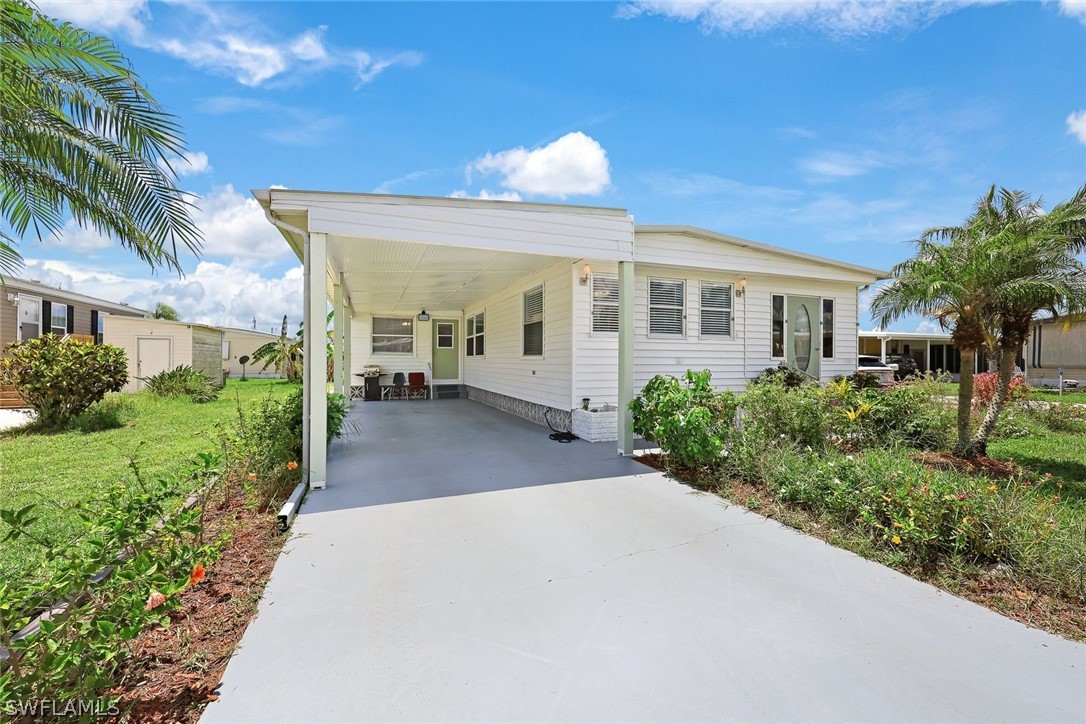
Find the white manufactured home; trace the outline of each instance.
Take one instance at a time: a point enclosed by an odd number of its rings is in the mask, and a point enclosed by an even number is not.
[[[252,192],[306,267],[306,321],[323,318],[330,300],[335,311],[334,348],[335,388],[347,394],[367,365],[378,365],[384,376],[421,372],[431,389],[458,389],[472,398],[535,421],[565,419],[588,398],[593,406],[608,404],[620,409],[615,434],[621,453],[632,453],[633,440],[626,405],[652,375],[709,369],[718,387],[740,389],[763,369],[785,362],[820,380],[855,372],[858,349],[858,291],[885,275],[881,271],[795,252],[687,226],[638,226],[626,210],[562,205],[271,189]],[[307,445],[311,486],[322,487],[324,477],[324,403],[324,345],[308,345],[305,352],[311,441]]]

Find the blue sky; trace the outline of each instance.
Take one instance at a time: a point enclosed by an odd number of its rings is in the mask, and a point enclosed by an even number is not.
[[[239,3],[42,0],[43,11],[113,37],[159,100],[178,117],[186,132],[191,163],[180,163],[182,187],[199,195],[206,246],[202,259],[186,259],[186,278],[154,274],[110,241],[71,227],[60,241],[25,240],[26,276],[137,305],[166,300],[193,321],[275,328],[283,314],[300,317],[301,270],[277,232],[265,222],[247,190],[271,187],[432,195],[466,195],[624,207],[641,223],[682,223],[884,269],[910,254],[907,242],[931,226],[959,223],[990,183],[1024,189],[1055,204],[1086,183],[1086,2],[1008,3],[777,2],[770,5],[731,3]],[[897,328],[916,329],[920,320],[904,320]]]

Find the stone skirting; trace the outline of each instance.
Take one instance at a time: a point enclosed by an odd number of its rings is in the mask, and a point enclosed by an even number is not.
[[[546,426],[548,417],[555,428],[563,431],[571,429],[571,412],[523,400],[498,393],[470,386],[467,386],[468,398],[522,418],[536,424]]]

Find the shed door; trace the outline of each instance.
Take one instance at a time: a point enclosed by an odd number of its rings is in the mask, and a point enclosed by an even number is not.
[[[166,338],[137,338],[137,389],[143,389],[146,385],[143,380],[164,371],[171,369],[172,359],[171,339]]]
[[[787,301],[787,360],[790,365],[816,379],[820,377],[821,341],[822,337],[820,325],[821,315],[819,297],[810,297],[788,296]]]

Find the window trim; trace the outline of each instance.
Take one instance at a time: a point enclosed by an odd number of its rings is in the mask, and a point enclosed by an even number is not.
[[[370,340],[371,344],[370,351],[371,356],[387,355],[404,356],[417,356],[417,325],[413,317],[409,316],[394,316],[390,315],[370,314]],[[374,341],[375,337],[392,337],[397,335],[383,334],[378,334],[374,332],[376,319],[384,319],[407,320],[411,322],[411,331],[412,349],[408,352],[378,351],[374,350]]]
[[[698,333],[699,338],[734,340],[736,336],[735,332],[734,287],[733,283],[709,280],[699,280],[699,295],[698,302],[699,306]],[[728,316],[728,326],[729,332],[725,334],[718,334],[710,332],[705,332],[703,327],[704,313],[706,309],[713,311],[725,311]],[[725,296],[728,301],[728,307],[705,307],[703,300],[703,290],[706,284],[726,288]]]
[[[70,333],[68,331],[69,319],[69,304],[53,302],[50,309],[50,333],[59,337],[63,337]],[[64,322],[62,326],[62,330],[59,334],[55,331],[56,327],[54,320],[58,309],[64,310]]]
[[[464,326],[465,336],[464,353],[466,358],[478,358],[485,359],[486,316],[486,309],[484,308],[471,315],[466,316]],[[467,331],[469,322],[471,323],[473,329],[475,329],[476,319],[482,315],[484,319],[483,332],[476,331],[469,335]],[[483,354],[474,353],[477,343],[479,339],[483,340],[484,348]],[[472,353],[468,353],[469,348],[468,343],[469,340],[473,340],[471,347]]]
[[[435,327],[434,336],[436,340],[435,349],[455,349],[456,326],[454,321],[435,321],[434,322]],[[452,328],[448,334],[442,334],[441,329],[442,325],[447,325]],[[441,346],[442,337],[447,337],[449,341],[449,346]]]
[[[614,280],[616,293],[618,295],[618,277],[617,273],[606,272],[594,273],[589,288],[590,299],[589,310],[589,330],[590,336],[605,338],[614,338],[618,336],[620,323],[618,322],[619,304],[619,299],[617,298],[612,302],[597,302],[595,295],[595,285],[597,277],[601,277]],[[612,331],[608,330],[596,330],[595,325],[596,316],[595,312],[597,304],[601,306],[614,307],[616,311],[616,329]]]
[[[771,293],[770,298],[770,360],[783,360],[787,358],[787,303],[788,295],[779,293]],[[775,297],[780,297],[782,301],[781,313],[782,311],[781,321],[782,325],[781,330],[782,335],[781,344],[782,355],[773,355],[773,338],[775,331],[773,326],[774,322],[774,307],[773,303]]]
[[[687,339],[687,307],[688,301],[687,296],[688,292],[687,279],[683,278],[661,277],[647,277],[646,300],[647,306],[646,333],[649,338],[670,339]],[[676,282],[682,284],[681,307],[653,304],[651,293],[653,280],[667,282]],[[652,312],[654,307],[661,309],[681,309],[681,332],[677,334],[656,332],[652,332]]]
[[[545,283],[541,282],[540,283],[522,291],[521,294],[521,323],[520,327],[521,335],[521,357],[526,358],[541,359],[545,358],[546,348],[545,337],[546,305],[546,298]],[[540,343],[540,350],[539,354],[526,354],[524,350],[525,340],[525,330],[528,323],[525,320],[525,299],[529,293],[533,293],[538,290],[541,298],[540,307],[540,311],[541,319],[537,322],[532,322],[532,324],[539,323],[541,328]]]
[[[821,333],[820,344],[820,358],[824,360],[835,360],[837,348],[836,321],[836,298],[828,297],[820,297],[820,329]],[[831,312],[830,343],[832,351],[830,355],[826,355],[825,302],[829,302],[831,306]]]
[[[104,318],[108,316],[112,316],[112,313],[108,312],[99,311],[97,313],[97,328],[95,331],[96,344],[104,344]]]

